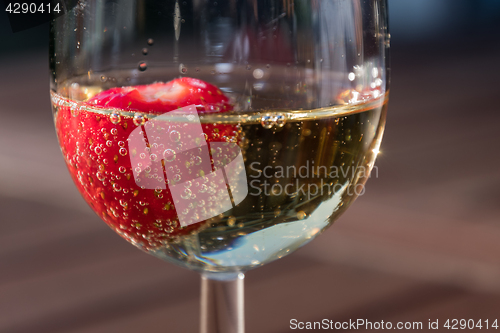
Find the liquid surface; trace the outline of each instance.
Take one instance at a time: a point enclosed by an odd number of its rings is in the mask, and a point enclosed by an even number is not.
[[[246,178],[247,193],[241,201],[231,194],[232,208],[217,215],[186,226],[182,225],[178,205],[174,202],[168,186],[187,184],[186,177],[193,165],[171,165],[179,170],[179,179],[168,178],[166,189],[142,188],[135,180],[134,163],[129,156],[142,152],[133,152],[127,139],[132,130],[155,120],[152,114],[100,109],[84,106],[76,99],[70,99],[51,93],[58,138],[67,164],[74,181],[85,200],[111,228],[134,245],[160,258],[198,271],[229,272],[249,269],[282,257],[308,242],[336,220],[358,195],[364,193],[363,184],[368,178],[378,152],[385,122],[387,96],[380,96],[358,104],[311,110],[279,110],[273,111],[218,114],[200,114],[200,119],[213,159],[224,156],[231,160],[241,152],[242,159],[241,168]],[[189,178],[190,196],[197,195],[195,207],[201,211],[210,202],[200,199],[204,180],[210,189],[210,175]],[[167,176],[171,158],[165,155],[163,159],[164,173]],[[227,143],[216,147],[215,143]]]

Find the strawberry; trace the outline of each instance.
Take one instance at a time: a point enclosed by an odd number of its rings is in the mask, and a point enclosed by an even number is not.
[[[100,93],[89,100],[89,104],[110,108],[111,107],[126,111],[136,111],[147,112],[153,114],[160,114],[193,104],[197,106],[198,111],[211,112],[222,112],[231,110],[232,106],[229,103],[229,99],[216,87],[206,82],[192,78],[185,77],[165,83],[154,83],[149,85],[145,85],[130,87],[114,88]]]
[[[171,125],[167,128],[159,128],[153,116],[167,115],[174,110],[194,105],[199,113],[210,113],[231,111],[232,107],[227,97],[214,85],[192,78],[180,78],[169,82],[129,87],[114,88],[100,93],[83,103],[76,103],[58,98],[54,99],[56,112],[55,119],[57,133],[64,157],[74,182],[87,203],[108,225],[123,237],[144,250],[151,250],[178,240],[180,236],[200,231],[208,224],[200,221],[182,227],[171,192],[173,185],[195,179],[204,179],[207,173],[217,169],[218,159],[213,155],[214,147],[222,147],[222,142],[238,142],[238,128],[229,124],[202,124],[203,137],[209,145],[213,141],[212,154],[211,163],[200,165],[192,152],[177,151],[178,158],[170,165],[175,149],[165,150],[162,159],[159,146],[174,144],[175,138],[161,137],[162,133],[171,134],[182,125]],[[200,138],[188,137],[181,143],[186,147],[199,145]],[[235,156],[237,145],[225,147],[224,156]],[[131,138],[136,137],[144,146],[143,152],[135,146],[131,146]],[[156,188],[144,185],[155,180]],[[164,131],[151,133],[154,126]],[[138,165],[150,170],[139,170]],[[176,172],[176,177],[171,178],[172,172]],[[135,117],[131,116],[130,112],[136,112]],[[147,140],[143,135],[147,131]],[[144,161],[144,166],[139,162]]]

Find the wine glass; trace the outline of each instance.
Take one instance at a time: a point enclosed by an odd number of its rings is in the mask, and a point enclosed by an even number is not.
[[[118,234],[142,250],[164,260],[202,273],[201,332],[244,332],[243,291],[244,272],[287,255],[311,240],[332,224],[363,191],[378,152],[384,129],[389,87],[387,5],[385,0],[169,0],[163,1],[89,0],[78,2],[74,9],[52,21],[50,44],[51,94],[56,130],[63,155],[76,186],[91,208]]]

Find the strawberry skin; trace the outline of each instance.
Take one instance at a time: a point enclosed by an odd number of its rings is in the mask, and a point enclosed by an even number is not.
[[[123,237],[135,245],[145,250],[151,250],[169,243],[178,241],[180,236],[199,231],[206,227],[206,222],[201,222],[184,227],[180,225],[178,217],[168,185],[154,189],[142,188],[136,184],[131,163],[131,154],[137,154],[127,140],[132,132],[139,126],[143,127],[149,121],[147,114],[158,115],[194,104],[199,113],[232,111],[232,107],[227,97],[216,87],[203,81],[191,78],[181,78],[169,82],[130,87],[115,88],[102,92],[85,102],[82,106],[90,106],[97,110],[102,109],[103,113],[88,111],[80,107],[77,111],[67,106],[57,106],[55,116],[56,130],[63,154],[71,175],[78,189],[88,204],[108,225]],[[221,124],[201,124],[207,142],[238,142],[238,130],[235,125]],[[145,116],[143,122],[139,123],[129,116],[120,113],[120,111],[139,112]],[[177,166],[186,174],[191,166],[188,164]]]
[[[115,108],[126,111],[139,111],[154,114],[160,114],[193,104],[197,106],[198,111],[209,112],[222,112],[229,111],[233,108],[229,103],[229,99],[216,87],[206,82],[192,78],[184,77],[165,83],[157,83],[132,87],[114,88],[100,93],[88,101],[89,104],[110,108]]]

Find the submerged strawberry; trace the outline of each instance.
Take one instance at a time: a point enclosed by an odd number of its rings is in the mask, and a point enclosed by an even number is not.
[[[228,161],[237,154],[238,131],[235,125],[221,124],[201,124],[201,136],[184,135],[183,141],[179,142],[180,133],[185,133],[190,124],[171,124],[162,128],[153,117],[162,115],[156,119],[175,113],[171,111],[190,106],[195,114],[231,111],[229,99],[215,86],[194,78],[181,78],[169,82],[131,87],[115,88],[99,93],[83,104],[70,106],[72,101],[55,100],[56,118],[56,128],[61,148],[71,174],[79,190],[92,209],[111,227],[129,241],[147,250],[175,241],[178,236],[199,231],[206,223],[181,223],[171,192],[176,184],[190,184],[193,179],[206,179],[207,184],[214,184],[211,192],[216,192],[216,186],[227,186],[211,183],[205,175],[221,166],[215,165],[220,161],[212,154],[216,146]],[[209,158],[203,159],[195,154],[204,148]],[[212,159],[208,154],[207,142],[211,147]],[[231,144],[223,146],[222,142]],[[191,148],[187,153],[182,151]]]

